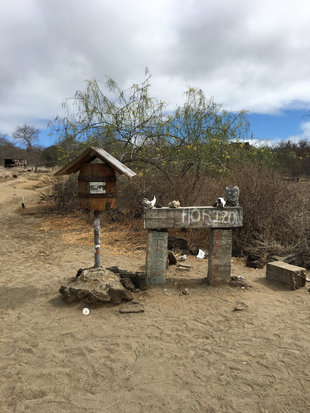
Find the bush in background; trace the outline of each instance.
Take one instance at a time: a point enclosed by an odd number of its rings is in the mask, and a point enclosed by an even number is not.
[[[262,165],[249,164],[237,167],[216,176],[201,176],[195,183],[194,176],[183,180],[179,177],[173,177],[170,182],[164,182],[160,173],[154,171],[150,174],[140,172],[133,180],[123,176],[118,177],[116,209],[109,212],[108,219],[126,222],[138,219],[142,222],[143,210],[142,201],[145,196],[151,200],[155,194],[157,201],[157,205],[166,206],[173,200],[179,200],[182,206],[212,205],[217,198],[224,195],[224,188],[229,185],[237,185],[240,189],[240,204],[243,208],[244,214],[244,224],[242,228],[234,230],[233,246],[234,252],[241,255],[254,254],[265,257],[268,253],[279,254],[295,253],[303,257],[304,263],[308,260],[310,265],[310,215],[308,206],[310,202],[310,181],[296,182],[286,180],[283,174]],[[64,212],[71,211],[78,208],[77,191],[77,176],[73,175],[68,178],[58,178],[55,182],[51,200],[53,209]],[[182,237],[187,238],[191,245],[207,248],[208,230],[182,230]]]
[[[64,177],[54,178],[54,182],[51,193],[50,198],[50,205],[52,210],[57,212],[66,213],[79,209],[78,194],[78,176],[79,175],[75,174],[68,177]]]
[[[234,230],[234,251],[240,255],[255,254],[264,256],[269,253],[280,254],[296,253],[306,258],[310,256],[310,215],[309,211],[310,195],[310,185],[309,181],[295,182],[286,180],[282,173],[260,165],[249,164],[234,169],[222,175],[201,177],[194,186],[191,182],[183,181],[177,177],[173,180],[172,185],[164,185],[160,175],[153,174],[152,178],[141,176],[131,181],[123,180],[119,183],[117,204],[120,209],[125,210],[128,218],[141,217],[143,209],[141,203],[143,196],[152,199],[155,194],[157,198],[157,205],[167,206],[169,202],[175,199],[180,201],[182,206],[212,205],[219,196],[223,196],[225,187],[229,185],[237,185],[240,189],[240,204],[243,208],[244,216],[244,224],[242,228]],[[192,244],[206,245],[207,234],[205,230],[187,230],[185,234]]]

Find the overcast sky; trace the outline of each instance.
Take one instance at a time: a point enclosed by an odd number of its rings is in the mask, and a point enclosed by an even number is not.
[[[104,81],[105,75],[109,75],[123,87],[144,80],[144,68],[148,66],[152,74],[152,94],[171,104],[171,108],[182,101],[186,88],[190,86],[202,88],[207,96],[213,96],[216,102],[231,110],[245,109],[255,113],[276,115],[288,109],[296,109],[306,113],[310,108],[310,0],[70,0],[0,0],[0,132],[10,134],[16,127],[25,123],[45,129],[47,121],[62,113],[61,105],[64,98],[73,96],[76,90],[83,88],[84,80],[94,78]],[[308,124],[303,121],[305,136],[310,133]]]

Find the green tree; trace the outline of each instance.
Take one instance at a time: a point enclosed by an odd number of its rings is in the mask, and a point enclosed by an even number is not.
[[[54,125],[59,137],[59,146],[63,152],[62,157],[63,162],[67,162],[72,157],[85,145],[94,145],[107,149],[126,163],[132,163],[144,169],[145,173],[157,170],[169,181],[174,177],[196,180],[207,171],[224,170],[227,164],[231,161],[227,145],[232,141],[245,137],[248,129],[248,123],[244,111],[234,113],[226,112],[212,99],[207,99],[202,90],[191,88],[186,92],[184,104],[173,111],[169,111],[165,103],[150,96],[150,74],[146,69],[146,79],[140,84],[134,84],[124,91],[111,79],[107,80],[104,91],[96,80],[87,81],[85,91],[76,91],[75,98],[65,101],[66,116],[55,120]]]
[[[18,126],[14,132],[13,131],[12,137],[16,142],[20,142],[22,146],[25,146],[27,151],[31,152],[34,146],[38,141],[38,137],[40,132],[40,130],[35,128],[34,126],[24,124],[23,126]]]
[[[276,154],[283,169],[288,173],[292,175],[299,176],[305,174],[310,175],[310,143],[306,140],[301,140],[298,142],[293,142],[289,140],[280,143],[273,149],[275,154]]]

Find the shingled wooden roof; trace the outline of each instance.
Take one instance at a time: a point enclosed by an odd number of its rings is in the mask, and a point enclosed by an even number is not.
[[[97,158],[108,164],[118,172],[121,174],[125,174],[131,178],[137,174],[123,164],[103,149],[99,148],[90,147],[84,151],[84,152],[61,169],[54,175],[62,175],[71,174],[76,172],[81,169],[82,164],[91,162]]]

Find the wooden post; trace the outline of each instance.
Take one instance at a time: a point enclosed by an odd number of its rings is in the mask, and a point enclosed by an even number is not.
[[[94,247],[95,251],[94,258],[94,266],[95,268],[100,267],[101,264],[100,259],[100,211],[96,210],[94,212]]]

